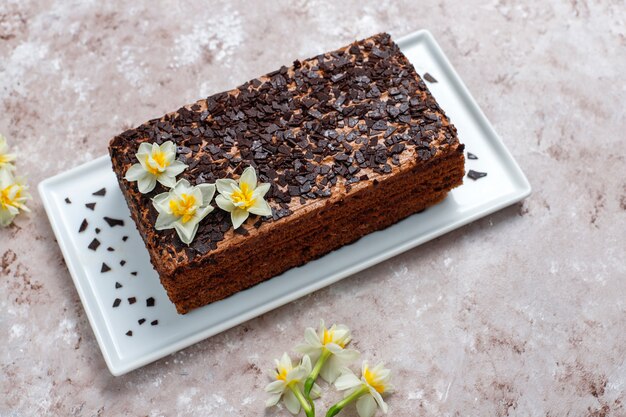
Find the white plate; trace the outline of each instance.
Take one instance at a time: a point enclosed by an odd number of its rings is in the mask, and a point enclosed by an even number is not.
[[[531,190],[528,181],[471,96],[432,36],[428,31],[419,31],[401,39],[397,42],[420,74],[429,73],[437,79],[438,83],[428,83],[430,90],[456,126],[461,140],[469,151],[477,155],[479,160],[467,160],[466,168],[488,172],[487,176],[476,181],[466,178],[464,185],[456,189],[440,204],[419,214],[414,215],[385,230],[374,233],[323,257],[223,300],[193,311],[186,315],[178,315],[166,295],[149,261],[149,256],[135,227],[106,156],[39,183],[39,191],[52,226],[108,367],[113,375],[120,375],[147,364],[319,289],[529,196]],[[104,216],[125,220],[125,226],[111,227],[103,220]],[[95,236],[102,243],[96,251],[86,248]],[[79,226],[85,217],[89,223],[87,231],[78,234]],[[107,191],[104,197],[91,195],[103,186]],[[145,300],[152,296],[156,302],[154,307],[147,307]],[[102,262],[112,267],[111,271],[101,274]],[[84,204],[96,202],[95,210],[91,211]],[[118,308],[112,308],[115,298],[122,300]],[[136,303],[130,305],[128,297],[136,297]],[[158,325],[151,326],[152,320],[158,320]],[[141,326],[137,320],[147,319]],[[114,287],[118,281],[122,288]],[[131,329],[132,336],[125,335]],[[69,197],[71,204],[64,202]]]

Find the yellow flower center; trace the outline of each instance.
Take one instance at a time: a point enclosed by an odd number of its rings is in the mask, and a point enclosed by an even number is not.
[[[153,158],[151,162],[150,156],[146,156],[146,161],[147,171],[154,175],[159,175],[166,167],[170,165],[168,161],[164,152],[159,150],[152,153],[151,157]]]
[[[174,215],[181,218],[183,223],[186,223],[193,218],[197,210],[196,202],[196,198],[192,195],[182,193],[180,199],[174,199],[170,200],[169,205],[171,210]]]
[[[241,183],[239,188],[234,191],[231,196],[233,203],[239,207],[246,210],[254,205],[255,201],[253,197],[253,190],[245,183]]]
[[[336,341],[334,338],[334,332],[333,330],[329,330],[325,328],[323,333],[322,344],[326,345],[330,343],[334,343],[338,345],[343,348],[345,347],[345,343],[343,342]]]
[[[0,164],[3,164],[9,162],[9,158],[5,155],[0,153]]]
[[[286,368],[280,367],[277,369],[277,373],[276,378],[278,380],[286,381],[288,371]]]
[[[18,203],[22,189],[22,187],[17,185],[10,185],[3,189],[0,193],[0,204],[3,209],[7,209],[9,206],[16,207],[18,206]],[[12,191],[13,187],[17,187],[18,189],[12,200],[10,196]]]
[[[385,387],[384,385],[378,378],[375,374],[370,371],[368,367],[365,367],[363,374],[363,376],[367,383],[379,393],[383,393],[385,391]]]

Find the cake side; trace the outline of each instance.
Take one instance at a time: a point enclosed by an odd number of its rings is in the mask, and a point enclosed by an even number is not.
[[[211,264],[216,272],[218,261],[248,242],[261,241],[286,234],[311,213],[324,210],[341,200],[350,201],[362,191],[407,172],[427,176],[432,162],[457,155],[457,164],[463,165],[462,149],[453,127],[409,62],[385,33],[326,54],[281,69],[225,93],[217,94],[124,133],[111,141],[110,148],[113,165],[133,217],[150,253],[151,259],[171,297],[181,300],[188,288],[217,288],[222,280],[217,272],[206,278],[206,283],[189,276],[190,272]],[[124,173],[133,162],[139,144],[146,142],[161,143],[169,139],[178,145],[179,158],[191,167],[180,176],[195,184],[214,182],[216,178],[237,177],[246,165],[256,167],[261,181],[273,184],[267,198],[273,210],[271,218],[250,218],[241,228],[233,231],[226,213],[217,210],[202,222],[195,241],[188,247],[182,244],[173,232],[153,230],[156,214],[149,199],[164,189],[145,195],[139,194],[135,184],[123,180]],[[460,183],[463,172],[453,181],[448,181],[448,189]],[[288,241],[273,239],[278,246]],[[307,261],[303,254],[297,265]],[[432,189],[433,195],[444,190]]]
[[[349,244],[370,233],[388,227],[412,214],[419,212],[438,203],[445,198],[449,190],[461,184],[464,173],[463,145],[448,155],[433,161],[420,169],[408,170],[375,183],[371,183],[348,195],[343,199],[330,198],[324,201],[323,205],[300,216],[287,227],[276,228],[270,233],[264,234],[258,233],[221,252],[214,257],[212,262],[180,269],[171,277],[163,276],[161,281],[176,306],[178,312],[183,314],[193,309],[229,296],[266,280],[290,269],[304,264],[343,246]],[[248,254],[243,259],[241,253]]]

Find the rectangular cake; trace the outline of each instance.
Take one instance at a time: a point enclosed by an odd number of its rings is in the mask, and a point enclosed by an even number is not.
[[[231,295],[355,241],[368,233],[385,228],[444,199],[451,189],[461,184],[464,174],[463,146],[458,140],[456,131],[414,68],[388,34],[379,34],[334,51],[301,61],[252,80],[232,90],[213,95],[127,131],[112,139],[109,148],[113,167],[133,218],[149,252],[151,260],[169,297],[181,314]],[[188,166],[176,179],[186,179],[191,185],[212,184],[219,179],[238,179],[247,167],[255,169],[259,183],[271,184],[265,198],[271,209],[271,216],[250,215],[239,228],[233,229],[230,213],[221,209],[212,201],[213,210],[198,225],[193,241],[185,245],[174,229],[159,230],[155,228],[158,213],[153,204],[154,197],[169,190],[159,182],[152,192],[140,193],[137,182],[125,180],[129,168],[139,162],[136,155],[141,144],[163,144],[169,141],[176,145],[176,159]]]

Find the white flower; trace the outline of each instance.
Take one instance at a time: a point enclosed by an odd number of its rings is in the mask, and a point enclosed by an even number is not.
[[[176,176],[183,172],[188,166],[176,159],[176,147],[172,141],[168,141],[159,146],[157,143],[141,143],[136,156],[139,162],[131,166],[127,171],[125,177],[126,181],[137,181],[139,191],[144,194],[150,192],[155,188],[157,181],[166,187],[172,188],[176,182]]]
[[[159,213],[155,226],[156,230],[162,230],[174,228],[182,242],[189,245],[193,240],[197,231],[199,223],[208,214],[215,209],[210,204],[215,192],[215,184],[202,184],[195,186],[191,186],[187,180],[181,179],[167,192],[159,194],[153,198],[153,204]]]
[[[270,190],[270,183],[264,183],[257,185],[257,177],[254,168],[248,167],[243,172],[238,182],[232,179],[218,179],[216,182],[217,190],[219,194],[216,198],[217,205],[223,210],[231,213],[231,220],[235,229],[241,226],[248,217],[250,213],[262,216],[268,216],[272,214],[271,208],[264,199],[265,194]]]
[[[325,356],[324,358],[325,362],[322,367],[320,373],[321,377],[326,381],[330,383],[334,382],[340,374],[343,367],[348,363],[358,359],[360,355],[358,351],[345,348],[351,339],[351,333],[348,327],[344,325],[333,325],[328,329],[325,325],[322,319],[317,333],[312,327],[306,328],[304,336],[306,343],[296,346],[295,350],[301,353],[309,355],[313,361],[317,361],[321,356]]]
[[[281,358],[275,360],[275,368],[269,372],[272,381],[265,387],[265,391],[271,394],[270,398],[266,402],[266,407],[270,407],[275,405],[282,399],[286,407],[291,413],[296,414],[300,411],[301,405],[296,395],[302,396],[301,389],[304,381],[310,373],[312,368],[310,359],[306,354],[302,359],[299,365],[294,367],[288,354],[284,352]],[[319,397],[320,391],[319,386],[314,385],[312,392],[312,398]]]
[[[335,387],[339,390],[348,390],[345,396],[357,395],[358,397],[356,404],[357,411],[360,417],[371,417],[376,410],[377,406],[386,414],[388,410],[388,406],[384,401],[381,394],[393,392],[393,386],[389,383],[390,377],[390,370],[384,368],[384,364],[380,363],[373,368],[369,368],[367,361],[364,361],[362,365],[362,375],[360,379],[351,371],[345,367],[342,374],[335,382]]]
[[[27,192],[28,186],[24,184],[21,180],[13,177],[9,170],[4,169],[0,171],[0,227],[7,227],[21,211],[30,212],[30,211],[25,204],[28,199],[30,199],[30,195]]]
[[[13,171],[14,167],[13,163],[16,158],[14,154],[9,153],[8,145],[6,140],[0,133],[0,171],[5,170],[9,171]]]

